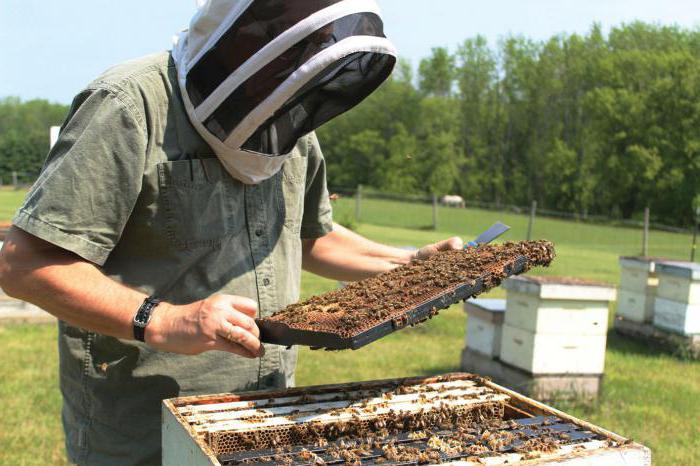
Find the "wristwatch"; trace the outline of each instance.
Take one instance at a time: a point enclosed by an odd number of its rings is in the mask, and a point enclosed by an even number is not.
[[[133,319],[133,330],[134,338],[139,341],[145,342],[145,330],[151,319],[154,310],[162,301],[152,296],[145,299],[143,303],[138,310]]]

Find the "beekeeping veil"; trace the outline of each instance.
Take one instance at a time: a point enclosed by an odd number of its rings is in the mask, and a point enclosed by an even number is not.
[[[180,88],[188,115],[193,125],[213,149],[229,173],[246,184],[258,183],[276,174],[300,137],[356,105],[369,95],[390,75],[396,60],[396,50],[385,37],[378,7],[374,0],[208,0],[202,2],[187,31],[180,34],[173,50]]]

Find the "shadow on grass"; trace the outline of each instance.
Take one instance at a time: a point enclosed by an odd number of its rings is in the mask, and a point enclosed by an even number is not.
[[[694,360],[693,353],[691,349],[683,344],[671,342],[662,343],[656,340],[645,340],[619,334],[614,329],[608,330],[607,348],[618,353],[623,354],[643,356],[660,357],[664,356],[677,358],[684,361]]]

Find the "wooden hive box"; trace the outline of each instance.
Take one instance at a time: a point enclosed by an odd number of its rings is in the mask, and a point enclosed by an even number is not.
[[[656,327],[683,335],[691,335],[700,334],[700,264],[685,262],[665,262],[657,266],[659,285],[655,301],[653,322]]]
[[[609,303],[615,299],[616,293],[613,286],[584,280],[560,277],[519,277],[505,280],[503,287],[507,290],[507,308],[503,330],[500,357],[502,361],[533,374],[603,374],[604,368]]]
[[[700,334],[700,304],[688,304],[658,297],[655,301],[655,309],[653,322],[656,327],[676,333],[687,336]]]
[[[502,328],[504,320],[506,307],[506,299],[474,299],[465,301],[464,306],[464,310],[468,314],[467,329],[465,336],[465,347],[484,355],[494,358],[500,356],[500,349],[502,333]]]
[[[656,266],[659,260],[647,257],[621,257],[619,261],[621,269],[620,286],[618,293],[616,314],[627,320],[640,323],[653,321],[654,302],[658,285],[658,279],[656,275]]]
[[[700,304],[700,264],[687,262],[665,262],[657,265],[657,273],[659,280],[657,296],[663,299],[674,301],[687,304]]]
[[[657,284],[656,275],[656,264],[661,260],[648,257],[632,257],[627,256],[619,258],[619,262],[621,270],[620,281],[620,288],[630,291],[645,294],[648,286]]]
[[[373,440],[355,452],[354,464],[367,465],[457,464],[462,465],[517,465],[528,466],[537,464],[582,465],[586,464],[644,466],[651,465],[651,453],[646,447],[471,374],[450,374],[436,377],[378,381],[300,388],[283,391],[252,392],[239,395],[226,394],[163,400],[163,466],[215,466],[293,464],[298,465],[347,464],[349,451],[368,431],[363,429],[357,438],[352,426],[361,423],[369,429]],[[413,452],[411,459],[396,457],[397,449],[420,451],[427,454],[418,456]],[[397,424],[382,417],[387,408],[404,420]],[[419,413],[423,423],[408,423],[406,413]],[[388,425],[401,426],[377,435],[373,428],[384,429]],[[460,424],[479,435],[463,436]],[[317,437],[320,431],[336,433],[331,436]],[[299,438],[316,438],[311,445]],[[434,416],[433,405],[442,415]],[[322,430],[332,424],[336,430]],[[435,421],[440,428],[429,427]],[[548,448],[542,448],[543,442],[548,442]],[[276,448],[268,448],[273,440]]]

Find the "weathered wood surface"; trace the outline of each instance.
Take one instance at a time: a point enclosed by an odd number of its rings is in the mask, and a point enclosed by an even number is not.
[[[167,466],[221,466],[215,455],[203,440],[196,433],[177,413],[176,409],[170,400],[164,400],[162,407],[162,465]]]

